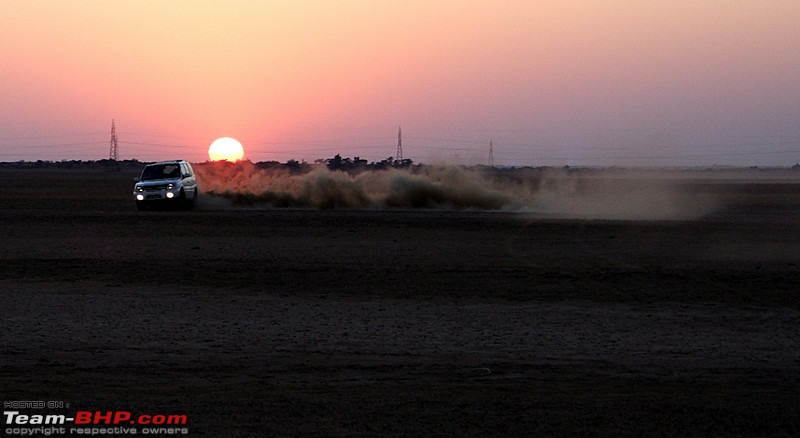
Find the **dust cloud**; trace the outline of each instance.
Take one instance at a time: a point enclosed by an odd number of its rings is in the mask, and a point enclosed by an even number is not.
[[[356,172],[331,171],[324,165],[312,165],[310,171],[299,172],[280,166],[261,168],[250,162],[214,162],[194,165],[203,195],[198,208],[210,210],[238,208],[387,209],[433,209],[509,211],[564,218],[627,220],[685,220],[698,218],[713,211],[717,204],[711,196],[691,192],[686,179],[678,175],[638,171],[616,170],[537,168],[503,169],[424,165],[401,169],[363,170]]]

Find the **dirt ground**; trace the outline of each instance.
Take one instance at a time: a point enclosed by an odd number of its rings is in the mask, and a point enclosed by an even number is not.
[[[137,413],[187,414],[190,436],[796,436],[800,434],[800,176],[775,178],[768,174],[714,178],[701,173],[688,183],[694,192],[713,195],[721,201],[713,212],[697,220],[631,221],[568,219],[525,213],[419,210],[349,210],[213,209],[137,212],[129,196],[133,174],[63,170],[1,170],[0,175],[1,392],[4,400],[61,400],[80,410],[127,410]]]

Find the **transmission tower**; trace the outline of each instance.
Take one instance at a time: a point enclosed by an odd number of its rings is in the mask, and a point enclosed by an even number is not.
[[[490,138],[489,149],[489,165],[490,167],[494,167],[495,165],[493,153],[493,143],[491,139]]]
[[[109,154],[109,159],[111,160],[118,161],[119,157],[118,144],[116,132],[115,127],[115,122],[112,118],[111,134]]]
[[[401,127],[399,125],[398,130],[398,137],[397,150],[395,160],[399,161],[403,160],[402,141],[401,131]]]

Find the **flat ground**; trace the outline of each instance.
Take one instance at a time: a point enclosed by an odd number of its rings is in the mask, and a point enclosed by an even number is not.
[[[95,172],[71,170],[1,170],[0,175],[0,307],[2,355],[0,390],[5,400],[61,400],[71,404],[70,410],[127,410],[137,413],[187,413],[189,434],[205,436],[589,435],[708,436],[798,436],[800,425],[800,176],[772,180],[770,174],[744,178],[707,178],[701,172],[690,184],[693,191],[717,196],[721,203],[711,214],[693,221],[609,221],[561,219],[516,213],[435,211],[202,210],[193,212],[136,212],[128,195],[132,185],[130,172]]]

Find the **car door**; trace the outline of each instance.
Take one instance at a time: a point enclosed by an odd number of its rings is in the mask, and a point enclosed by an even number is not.
[[[194,199],[196,194],[197,188],[196,180],[191,168],[187,163],[181,163],[182,175],[182,182],[186,196],[190,199]]]

